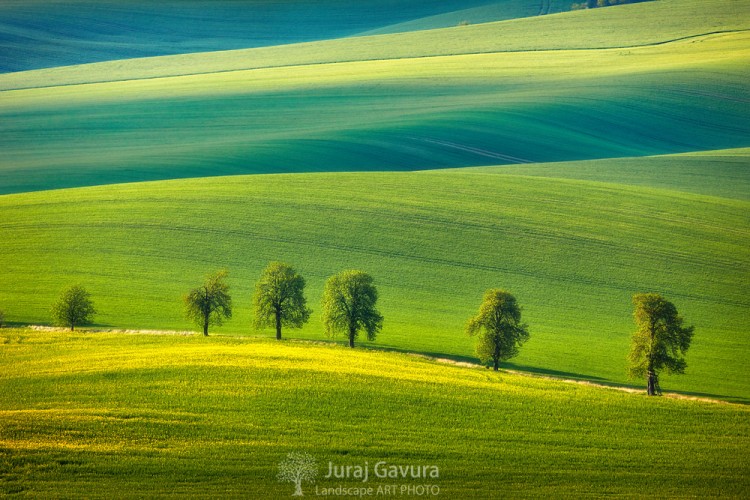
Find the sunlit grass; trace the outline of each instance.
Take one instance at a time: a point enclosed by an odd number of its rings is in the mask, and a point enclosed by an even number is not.
[[[340,463],[386,460],[396,464],[426,463],[439,465],[442,496],[485,499],[502,487],[505,495],[640,495],[645,489],[654,496],[740,494],[748,488],[748,464],[743,455],[750,438],[747,409],[743,406],[660,399],[485,370],[455,367],[407,355],[354,350],[341,346],[222,337],[47,333],[3,329],[0,374],[0,458],[4,468],[0,491],[35,496],[90,496],[107,496],[218,495],[277,498],[291,495],[289,486],[276,482],[276,465],[291,451],[306,451],[316,456],[323,470],[329,460]]]

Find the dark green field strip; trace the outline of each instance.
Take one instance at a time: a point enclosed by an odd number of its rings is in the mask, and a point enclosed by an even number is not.
[[[388,34],[431,29],[447,28],[458,26],[464,28],[470,25],[529,17],[549,15],[569,11],[572,3],[565,0],[542,0],[538,1],[518,0],[505,0],[500,2],[494,2],[479,7],[465,8],[452,12],[440,14],[397,24],[365,32],[361,35],[371,35]]]
[[[49,2],[34,0],[14,1],[6,0],[0,6],[0,71],[6,72],[141,57],[248,48],[345,37],[367,30],[481,4],[484,0],[416,0],[406,3],[394,0],[360,0],[354,3],[335,0],[242,2],[218,0],[169,0],[156,3],[140,0]],[[518,0],[531,4],[535,0]]]

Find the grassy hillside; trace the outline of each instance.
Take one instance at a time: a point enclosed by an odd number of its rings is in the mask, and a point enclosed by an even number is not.
[[[282,259],[296,265],[308,280],[310,302],[316,310],[325,277],[345,268],[360,268],[373,274],[380,289],[386,324],[378,345],[458,356],[472,356],[472,341],[463,335],[463,324],[476,308],[486,287],[506,287],[518,295],[533,336],[514,365],[524,369],[625,382],[625,357],[632,328],[630,296],[637,291],[658,291],[670,298],[698,330],[690,354],[688,375],[665,380],[665,388],[743,398],[750,396],[746,364],[750,273],[750,228],[747,201],[625,185],[457,170],[450,172],[281,175],[203,179],[0,196],[0,279],[5,285],[0,304],[10,322],[47,322],[49,305],[64,286],[77,282],[91,289],[101,312],[99,323],[124,327],[186,328],[179,298],[206,273],[225,266],[230,270],[237,311],[223,331],[251,335],[250,298],[253,284],[268,261]],[[317,312],[307,328],[294,336],[322,338]],[[714,164],[709,158],[704,165],[707,178]]]
[[[597,181],[637,186],[654,187],[707,195],[750,201],[750,148],[741,148],[718,151],[706,151],[684,154],[651,157],[646,160],[642,158],[628,158],[540,164],[514,165],[504,165],[500,167],[478,167],[472,171],[484,173],[509,174]]]
[[[339,347],[221,338],[78,334],[74,335],[0,330],[0,419],[1,492],[34,497],[209,496],[252,498],[288,498],[295,488],[277,481],[278,465],[289,452],[307,451],[317,459],[320,472],[315,486],[304,484],[306,496],[314,495],[314,487],[436,484],[445,498],[519,497],[550,495],[557,497],[616,496],[697,497],[741,496],[749,489],[750,465],[745,452],[750,443],[749,410],[743,406],[663,399],[501,373],[454,367],[399,354],[361,352]],[[441,477],[429,481],[376,479],[371,468],[381,459],[393,465],[436,465]],[[370,464],[369,482],[325,480],[329,460],[338,465]]]
[[[414,32],[258,48],[254,49],[180,55],[55,68],[0,75],[0,90],[137,79],[275,67],[345,62],[487,53],[622,48],[665,43],[712,33],[750,30],[750,12],[744,0],[661,0],[611,8],[577,11],[550,16]]]
[[[749,90],[745,83],[750,77],[750,33],[734,33],[634,49],[483,54],[272,68],[142,80],[0,92],[0,193],[134,181],[247,173],[317,171],[404,170],[649,155],[747,146],[750,135]]]
[[[5,0],[0,5],[0,72],[16,71],[118,59],[257,47],[342,37],[383,26],[481,4],[484,0],[442,0],[438,2],[423,0],[404,2],[393,0],[360,0],[353,2],[338,0],[260,0],[248,1],[216,0],[171,0],[155,2],[143,0],[73,0],[52,2],[39,0]]]

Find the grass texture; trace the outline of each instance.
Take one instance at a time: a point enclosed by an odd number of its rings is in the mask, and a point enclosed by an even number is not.
[[[50,333],[0,329],[0,419],[1,492],[26,497],[193,497],[288,498],[295,488],[276,481],[277,467],[289,452],[306,451],[317,459],[320,471],[316,485],[304,484],[305,495],[314,495],[314,487],[437,484],[446,498],[491,498],[500,492],[509,497],[568,496],[742,497],[750,486],[748,407],[657,398],[509,374],[449,366],[402,354],[353,351],[344,347],[234,338]],[[372,466],[380,460],[396,465],[425,464],[439,466],[440,479],[412,480],[331,481],[323,478],[329,463]]]

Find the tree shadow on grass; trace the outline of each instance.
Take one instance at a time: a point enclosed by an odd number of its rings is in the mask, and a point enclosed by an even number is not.
[[[595,385],[617,389],[643,390],[644,395],[646,391],[645,386],[614,382],[602,377],[562,371],[507,362],[500,365],[501,370],[510,370],[534,376],[547,377],[554,379],[564,379],[591,383]],[[390,346],[378,346],[370,344],[361,344],[357,347],[374,351],[391,352],[424,357],[449,360],[458,363],[464,363],[476,366],[478,368],[485,367],[475,357],[427,351],[416,351]],[[667,390],[664,395],[673,394],[690,398],[702,398],[746,405],[750,405],[750,399],[741,396],[699,392]]]
[[[532,374],[546,376],[557,378],[561,378],[595,382],[598,383],[608,383],[608,379],[601,377],[570,372],[559,371],[550,369],[512,363],[502,363],[501,368],[508,369]],[[627,385],[622,386],[627,387]]]
[[[646,389],[645,385],[620,383],[611,381],[605,378],[593,376],[559,371],[524,365],[519,365],[511,363],[505,363],[503,367],[513,370],[534,375],[549,377],[557,379],[567,379],[584,382],[590,382],[595,385],[617,389],[642,390],[645,395]],[[750,399],[741,396],[689,391],[667,390],[664,393],[667,397],[672,394],[689,398],[701,398],[728,402],[746,405],[750,404]]]

